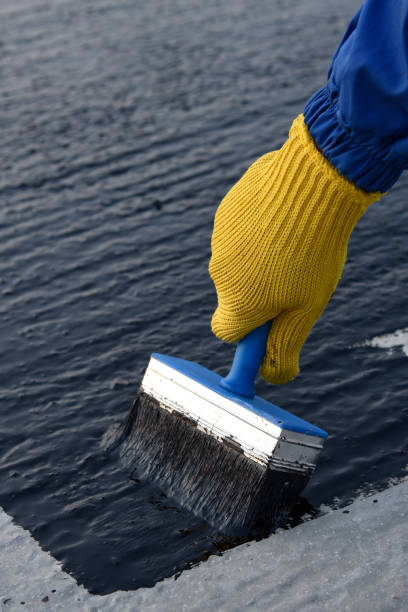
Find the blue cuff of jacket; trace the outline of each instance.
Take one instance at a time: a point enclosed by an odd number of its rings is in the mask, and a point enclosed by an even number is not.
[[[396,182],[404,169],[389,164],[384,158],[389,150],[387,146],[375,146],[371,143],[359,141],[352,133],[342,126],[337,117],[336,108],[332,101],[329,89],[326,85],[316,92],[307,102],[304,111],[304,119],[310,133],[318,148],[339,172],[359,187],[370,192],[379,191],[384,193]]]

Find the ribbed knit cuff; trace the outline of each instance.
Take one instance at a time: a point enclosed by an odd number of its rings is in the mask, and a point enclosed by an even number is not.
[[[329,161],[336,167],[339,172],[361,188],[371,192],[375,191],[386,192],[399,178],[404,169],[390,165],[384,158],[387,152],[386,146],[381,147],[359,140],[338,121],[336,109],[332,101],[329,89],[325,86],[316,92],[308,101],[305,106],[304,113],[305,122],[313,139],[320,150]]]
[[[315,189],[326,195],[321,200],[321,206],[325,208],[326,212],[348,218],[347,226],[351,229],[369,205],[381,198],[383,194],[379,191],[375,192],[369,192],[359,187],[340,173],[334,165],[330,163],[320,151],[310,134],[304,120],[304,116],[300,115],[294,121],[291,128],[288,141],[284,146],[290,150],[292,157],[292,164],[304,166],[310,181],[315,181]]]

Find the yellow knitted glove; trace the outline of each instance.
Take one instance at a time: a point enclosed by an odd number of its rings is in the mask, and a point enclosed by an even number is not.
[[[273,321],[267,344],[267,352],[261,367],[261,374],[268,381],[277,384],[288,382],[299,373],[299,352],[313,326],[326,307],[339,281],[346,258],[348,241],[355,224],[369,205],[381,197],[381,192],[369,193],[357,187],[337,171],[317,149],[300,114],[293,124],[288,139],[279,151],[268,153],[256,161],[223,199],[216,213],[212,241],[212,257],[210,263],[210,273],[217,289],[218,305],[212,320],[213,333],[225,341],[236,342],[252,330],[269,320]]]

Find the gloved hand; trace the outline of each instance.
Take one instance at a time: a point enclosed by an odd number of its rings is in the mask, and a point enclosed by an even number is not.
[[[382,196],[381,192],[369,193],[359,188],[339,173],[316,148],[301,115],[293,123],[288,140],[279,151],[268,153],[255,162],[225,196],[216,212],[212,242],[212,254],[209,270],[217,290],[218,306],[212,318],[212,328],[217,337],[229,342],[236,342],[256,327],[273,318],[265,357],[261,367],[261,375],[271,383],[280,384],[290,381],[299,373],[299,353],[311,329],[327,305],[339,281],[346,258],[348,241],[353,228],[367,207]]]

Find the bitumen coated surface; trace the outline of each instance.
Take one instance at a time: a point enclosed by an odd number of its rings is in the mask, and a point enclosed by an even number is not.
[[[0,337],[0,507],[81,584],[99,596],[129,590],[137,602],[153,596],[142,588],[159,584],[154,596],[170,587],[160,582],[217,550],[217,534],[187,512],[182,512],[149,483],[127,478],[116,459],[103,453],[99,445],[108,428],[122,418],[133,400],[152,351],[192,360],[222,375],[231,363],[234,348],[214,338],[209,324],[217,299],[208,271],[212,223],[220,199],[255,159],[285,142],[292,120],[301,112],[308,97],[324,84],[332,55],[361,0],[168,0],[1,0],[0,5]],[[370,207],[353,232],[342,279],[330,303],[309,336],[300,357],[301,373],[294,382],[278,388],[258,381],[257,393],[270,401],[329,432],[314,475],[303,494],[312,507],[344,505],[364,493],[379,490],[406,475],[408,410],[406,327],[408,272],[408,177],[403,177],[384,199]],[[242,569],[252,564],[230,565],[231,552],[200,567],[218,569],[197,594],[199,605],[216,595],[204,587],[218,584],[218,601],[237,583],[221,567],[230,568],[256,586],[263,562],[248,579]],[[15,594],[36,574],[35,566],[27,571],[34,550],[13,563]],[[282,598],[284,589],[271,580],[279,570],[268,556],[274,570],[265,575],[273,590],[261,602]],[[173,584],[174,589],[196,575],[192,569]],[[15,557],[0,550],[2,568]],[[51,584],[41,578],[37,580],[40,591]],[[330,594],[342,576],[331,579]],[[250,588],[237,591],[237,602]],[[258,547],[274,546],[272,538]]]

